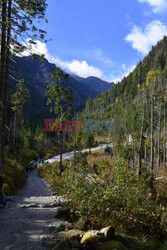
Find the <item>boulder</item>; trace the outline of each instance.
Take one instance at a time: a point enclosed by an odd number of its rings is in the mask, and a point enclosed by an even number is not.
[[[53,231],[57,232],[64,231],[67,229],[71,229],[73,228],[72,224],[66,221],[57,220],[55,221],[49,225],[50,230]]]
[[[57,203],[49,203],[47,204],[43,204],[42,203],[41,208],[52,208],[56,207],[57,208],[59,204]]]
[[[51,249],[53,250],[68,250],[69,248],[69,241],[65,239],[66,240],[62,240]]]
[[[33,203],[31,204],[25,205],[21,205],[21,208],[38,208],[42,207],[38,204]]]
[[[100,230],[100,233],[103,233],[105,237],[105,238],[109,239],[112,239],[115,233],[115,229],[113,227],[109,226]]]
[[[96,230],[91,230],[87,232],[83,235],[83,236],[81,240],[81,244],[84,244],[88,242],[96,242],[98,241],[100,237],[104,237],[104,234],[100,233],[100,231]]]
[[[66,232],[59,232],[60,237],[65,238],[63,239],[74,240],[79,240],[80,242],[80,240],[84,234],[86,232],[82,232],[84,231],[73,229],[75,230],[70,230]]]

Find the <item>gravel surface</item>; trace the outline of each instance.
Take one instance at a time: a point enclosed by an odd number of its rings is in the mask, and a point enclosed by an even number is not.
[[[41,244],[42,239],[50,235],[50,227],[56,224],[60,224],[60,220],[53,217],[59,208],[55,203],[60,201],[61,197],[51,196],[50,191],[49,185],[35,174],[35,175],[29,177],[23,189],[18,191],[15,198],[16,202],[7,202],[7,208],[0,208],[0,250],[14,250],[47,249]]]

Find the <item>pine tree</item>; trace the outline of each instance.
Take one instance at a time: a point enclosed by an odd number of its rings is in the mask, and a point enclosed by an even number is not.
[[[44,18],[45,14],[46,6],[46,0],[1,0],[0,6],[1,20],[1,28],[0,51],[1,55],[0,62],[0,172],[3,172],[4,168],[4,161],[5,139],[5,127],[6,117],[7,99],[8,87],[9,67],[10,51],[15,54],[16,50],[18,53],[26,48],[17,41],[23,40],[21,41],[26,42],[26,36],[27,38],[31,37],[30,43],[34,43],[32,39],[37,38],[37,34],[39,34],[40,38],[44,38],[45,31],[36,28],[33,23],[34,20]],[[34,31],[36,33],[33,35]]]
[[[14,113],[13,130],[13,146],[16,146],[16,132],[17,124],[22,122],[22,109],[24,104],[28,101],[29,101],[30,97],[30,96],[29,92],[24,83],[24,80],[20,80],[16,85],[16,92],[12,95],[11,96],[11,102],[12,106],[11,108]]]
[[[59,130],[60,136],[60,177],[63,171],[62,164],[63,142],[63,124],[71,115],[72,114],[73,100],[72,96],[73,94],[71,89],[64,86],[64,84],[65,80],[69,78],[71,76],[69,74],[65,74],[61,69],[57,67],[55,72],[51,73],[51,77],[49,80],[48,90],[46,94],[48,97],[47,105],[52,104],[50,111],[55,113],[56,119],[56,120],[60,122]]]

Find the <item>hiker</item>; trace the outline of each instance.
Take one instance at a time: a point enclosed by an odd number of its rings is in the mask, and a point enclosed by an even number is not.
[[[38,162],[36,160],[35,164],[35,168],[36,170],[38,166]]]
[[[29,174],[32,175],[33,167],[33,162],[31,162],[33,161],[29,162],[28,166]]]
[[[38,161],[39,164],[41,161],[40,156],[37,161]]]
[[[0,204],[3,204],[1,205],[6,206],[6,197],[4,192],[3,181],[1,174],[0,177]]]

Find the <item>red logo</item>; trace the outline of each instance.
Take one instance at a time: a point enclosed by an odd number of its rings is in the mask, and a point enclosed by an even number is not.
[[[82,122],[80,121],[67,121],[63,122],[52,119],[46,119],[44,120],[45,124],[45,128],[44,131],[79,131],[81,130]]]

